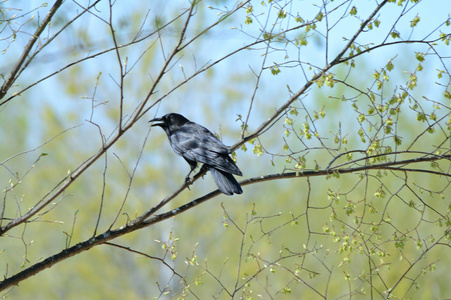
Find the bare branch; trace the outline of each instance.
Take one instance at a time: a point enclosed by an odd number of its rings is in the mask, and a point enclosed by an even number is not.
[[[0,90],[0,100],[4,97],[9,89],[17,78],[18,73],[24,63],[35,43],[41,34],[50,22],[56,12],[59,8],[63,2],[63,0],[56,0],[54,4],[46,16],[41,24],[39,24],[38,28],[30,39],[22,54],[11,72],[3,84]]]

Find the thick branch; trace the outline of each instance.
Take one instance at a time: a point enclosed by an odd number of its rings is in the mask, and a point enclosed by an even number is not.
[[[156,215],[150,218],[146,219],[153,212],[167,202],[164,200],[158,205],[142,215],[130,223],[115,230],[109,230],[97,236],[66,249],[10,277],[3,280],[0,284],[0,291],[4,290],[12,286],[16,285],[20,282],[68,258],[114,239],[125,234],[150,226],[184,212],[212,198],[221,194],[219,190],[215,190],[186,204],[162,214]],[[394,168],[398,165],[406,165],[414,163],[443,160],[451,160],[451,155],[438,156],[424,157],[380,164],[369,165],[353,168],[345,168],[332,170],[327,169],[316,171],[295,172],[276,174],[272,174],[248,179],[240,182],[243,186],[256,183],[273,180],[295,178],[301,178],[317,176],[324,176],[336,173],[343,174],[371,170],[386,169],[394,171],[411,172],[422,172],[428,170],[418,169],[412,169]],[[441,173],[440,175],[451,177],[451,174]],[[186,183],[179,188],[180,191],[186,187]],[[203,171],[195,176],[199,176]]]

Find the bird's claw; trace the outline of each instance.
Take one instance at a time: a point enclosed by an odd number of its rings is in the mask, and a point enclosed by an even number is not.
[[[159,126],[166,132],[173,150],[179,155],[183,157],[190,166],[191,170],[186,177],[184,187],[189,187],[197,179],[209,169],[220,191],[226,195],[239,194],[243,192],[241,187],[233,175],[237,175],[242,176],[241,172],[229,155],[231,150],[223,144],[213,133],[204,127],[187,119],[179,114],[171,113],[163,116],[163,117],[150,120],[152,126]],[[203,162],[201,171],[190,180],[189,176],[196,168],[198,164]]]
[[[193,180],[188,176],[185,178],[185,182],[187,185],[187,187],[190,191],[190,187],[189,186],[193,184]]]

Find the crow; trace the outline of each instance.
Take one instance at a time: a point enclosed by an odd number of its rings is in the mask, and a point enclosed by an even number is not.
[[[176,154],[180,155],[187,161],[191,168],[185,180],[189,183],[189,176],[196,167],[198,163],[203,163],[203,168],[209,169],[220,191],[227,195],[240,194],[243,192],[241,187],[232,174],[242,176],[242,173],[229,155],[231,152],[214,134],[204,127],[196,123],[190,121],[180,114],[174,113],[169,113],[160,118],[150,120],[152,126],[159,126],[166,132],[171,146]]]

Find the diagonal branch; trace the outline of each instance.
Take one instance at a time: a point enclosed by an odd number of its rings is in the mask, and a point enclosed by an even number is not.
[[[64,260],[83,252],[87,251],[96,246],[104,244],[118,237],[129,233],[155,224],[173,217],[190,209],[212,198],[221,194],[218,189],[179,207],[147,219],[146,216],[149,216],[148,212],[139,217],[132,222],[117,229],[107,231],[64,250],[59,253],[47,258],[20,272],[0,282],[0,291],[7,289],[32,276]],[[451,155],[424,157],[388,163],[376,164],[353,168],[345,168],[333,170],[327,169],[316,171],[297,172],[273,174],[248,179],[239,183],[243,186],[272,180],[312,177],[317,176],[326,176],[335,173],[343,174],[352,173],[369,170],[386,169],[397,171],[422,172],[425,170],[419,169],[412,169],[394,168],[394,166],[428,161],[451,160]],[[451,174],[441,173],[443,175],[451,177]],[[178,189],[183,190],[186,184]],[[151,209],[150,211],[156,211],[156,209]]]
[[[95,162],[103,155],[105,154],[107,150],[117,142],[127,130],[131,128],[138,119],[139,113],[144,107],[165,73],[170,64],[171,61],[179,51],[179,48],[183,41],[185,32],[193,13],[195,2],[193,2],[188,15],[184,30],[177,44],[161,70],[157,79],[153,85],[144,101],[140,105],[134,117],[126,124],[124,126],[123,130],[119,130],[113,138],[109,142],[104,144],[98,151],[97,153],[92,156],[57,184],[54,189],[48,193],[32,208],[28,212],[22,216],[14,219],[6,225],[0,229],[0,234],[3,234],[7,231],[26,221],[45,207],[62,193],[82,174]]]
[[[116,46],[103,50],[70,63],[54,72],[40,79],[19,91],[15,93],[8,98],[0,102],[0,106],[4,105],[19,95],[49,78],[54,76],[70,68],[75,65],[79,64],[87,60],[89,60],[116,50]],[[151,32],[144,36],[138,39],[136,37],[130,42],[117,46],[119,49],[143,42],[163,29],[174,23],[176,21],[186,13],[184,10],[183,12],[156,30]],[[52,39],[72,22],[90,8],[94,6],[99,0],[92,5],[67,24],[57,33],[52,37]]]
[[[365,27],[372,19],[377,13],[389,0],[385,0],[376,7],[376,8],[371,14],[361,25],[354,35],[345,46],[342,50],[329,65],[326,61],[326,65],[320,72],[316,74],[296,93],[285,103],[277,109],[275,113],[271,116],[257,128],[254,132],[247,136],[242,139],[231,147],[232,151],[236,149],[240,146],[249,141],[259,136],[265,129],[276,121],[280,114],[284,112],[287,108],[310,88],[313,84],[313,83],[334,66],[341,63],[342,57],[357,38],[363,31]]]
[[[31,37],[23,52],[18,61],[5,81],[0,89],[0,100],[4,97],[9,89],[13,84],[17,78],[18,73],[24,63],[35,43],[45,28],[50,22],[52,18],[56,12],[63,2],[63,0],[57,0],[46,16],[43,21],[38,27],[35,33]]]

